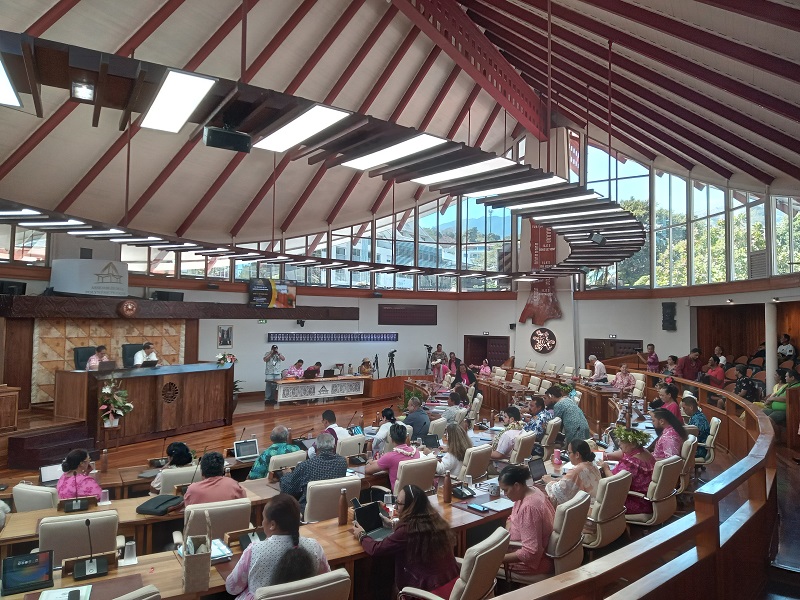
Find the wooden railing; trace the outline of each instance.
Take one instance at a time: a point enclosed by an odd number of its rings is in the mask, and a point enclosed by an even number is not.
[[[641,539],[577,569],[501,596],[507,600],[527,600],[545,597],[559,600],[613,598],[617,600],[695,598],[701,599],[756,598],[763,593],[769,565],[770,542],[777,515],[775,439],[771,422],[758,408],[736,395],[702,384],[674,378],[679,388],[696,387],[703,411],[710,418],[717,415],[722,421],[716,447],[725,450],[737,461],[694,493],[694,512],[653,531]],[[706,399],[710,393],[726,399],[725,408],[708,405]],[[648,387],[663,376],[647,372]]]

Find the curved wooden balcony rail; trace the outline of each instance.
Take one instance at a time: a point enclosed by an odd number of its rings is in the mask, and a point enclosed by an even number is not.
[[[760,597],[765,585],[770,556],[770,543],[777,515],[775,439],[771,421],[756,407],[733,393],[673,377],[678,387],[696,387],[703,410],[709,418],[716,416],[722,420],[716,446],[739,460],[694,493],[695,511],[663,527],[655,529],[643,538],[575,570],[500,596],[506,600],[527,600],[546,597],[557,600],[612,598],[616,600],[675,598],[719,599]],[[708,405],[705,398],[712,393],[727,400],[724,408]],[[663,376],[647,372],[647,387]]]

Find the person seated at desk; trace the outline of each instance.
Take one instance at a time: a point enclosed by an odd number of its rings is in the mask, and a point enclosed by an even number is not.
[[[396,422],[396,418],[394,412],[391,408],[384,408],[381,413],[381,419],[379,427],[373,439],[372,448],[373,452],[383,452],[385,446],[389,438],[390,427]]]
[[[450,531],[450,526],[431,505],[424,491],[415,485],[406,485],[399,491],[396,503],[399,513],[399,520],[393,532],[383,540],[377,541],[369,537],[358,523],[354,522],[353,533],[369,556],[393,556],[395,569],[395,587],[400,590],[410,586],[431,592],[437,596],[447,598],[460,572],[453,551],[455,541]]]
[[[603,363],[599,361],[595,354],[593,354],[588,357],[588,361],[593,370],[593,374],[589,378],[589,382],[607,383],[607,372]]]
[[[258,589],[264,587],[297,581],[330,571],[329,563],[320,544],[314,539],[300,536],[301,515],[299,503],[291,495],[281,493],[268,501],[263,510],[263,529],[266,539],[252,543],[244,551],[225,582],[227,593],[236,595],[236,600],[253,600]]]
[[[562,419],[562,431],[565,436],[564,443],[567,444],[574,439],[587,439],[591,437],[591,433],[588,422],[583,412],[577,404],[570,398],[562,398],[563,393],[560,387],[554,385],[547,389],[545,393],[545,403],[549,409],[553,411],[553,417],[558,417]]]
[[[247,479],[258,479],[263,478],[269,475],[268,468],[272,457],[299,451],[300,447],[289,443],[289,429],[281,424],[272,429],[270,436],[272,444],[263,451],[256,460],[251,469],[248,475]]]
[[[137,351],[134,356],[133,363],[134,367],[141,367],[142,363],[146,361],[159,361],[153,342],[145,342],[143,345],[142,350]]]
[[[698,431],[697,438],[699,444],[705,443],[710,433],[710,425],[706,416],[700,411],[696,397],[687,390],[683,395],[681,404],[683,411],[690,417],[687,425],[697,427]],[[698,446],[695,456],[703,458],[707,455],[707,448]]]
[[[529,487],[526,480],[530,479],[530,471],[526,466],[508,465],[501,472],[498,478],[499,486],[507,498],[515,503],[505,528],[509,529],[511,543],[517,546],[516,550],[507,552],[503,560],[513,577],[513,573],[529,575],[554,573],[554,563],[545,553],[552,533],[555,514],[555,508],[542,490],[536,487]]]
[[[162,474],[163,470],[187,466],[193,462],[193,458],[189,448],[184,442],[171,442],[167,448],[166,452],[168,460],[165,466],[157,473],[150,486],[150,494],[155,495],[160,494],[162,487]]]
[[[677,403],[678,388],[673,384],[667,384],[665,385],[661,385],[658,389],[658,397],[664,404],[659,407],[669,411],[678,419],[682,419],[680,407]],[[654,407],[651,402],[651,407]],[[660,408],[656,406],[653,408]]]
[[[578,491],[585,491],[591,498],[591,503],[594,501],[601,478],[601,474],[594,462],[595,456],[586,441],[575,439],[568,444],[567,453],[572,468],[559,478],[555,479],[548,475],[543,476],[543,480],[546,484],[545,491],[555,507],[573,498]]]
[[[317,361],[315,364],[309,367],[304,371],[303,378],[312,378],[320,377],[321,373],[322,363]]]
[[[470,369],[478,371],[478,376],[490,376],[492,372],[487,359],[483,359],[482,364],[480,365],[470,365]]]
[[[419,438],[423,437],[428,434],[430,423],[430,419],[427,413],[421,408],[422,404],[421,400],[417,396],[412,396],[408,403],[408,413],[403,422],[412,428],[414,437]]]
[[[351,435],[348,430],[339,426],[336,422],[336,416],[333,410],[327,409],[322,414],[322,422],[325,427],[322,433],[327,433],[333,437],[334,441],[334,451],[339,440],[349,437]],[[316,443],[308,451],[308,457],[313,458],[316,452]]]
[[[302,462],[291,472],[281,477],[280,484],[281,491],[298,499],[302,512],[305,508],[307,487],[309,482],[344,477],[347,471],[347,459],[335,453],[336,441],[330,433],[323,432],[316,439],[316,452],[314,456]]]
[[[534,396],[531,403],[533,414],[529,422],[524,425],[524,431],[535,432],[537,442],[541,441],[546,431],[547,424],[553,417],[552,411],[546,407],[544,398],[540,396]],[[543,449],[539,447],[535,449],[539,455],[543,455]]]
[[[303,367],[304,362],[302,359],[298,359],[292,366],[287,369],[285,377],[288,378],[294,378],[299,379],[303,378],[305,371]]]
[[[675,374],[675,370],[677,366],[678,358],[676,355],[669,355],[666,361],[665,366],[661,373],[668,376],[672,376]]]
[[[606,453],[606,459],[619,461],[617,465],[612,469],[607,462],[603,463],[602,469],[605,476],[610,476],[624,470],[630,472],[632,476],[630,490],[646,495],[649,486],[651,482],[655,463],[655,457],[643,447],[649,442],[649,434],[642,430],[627,429],[623,426],[618,426],[614,431],[614,436],[620,448],[620,452]],[[625,501],[626,514],[649,514],[653,513],[651,502],[636,496],[628,495]]]
[[[407,435],[407,429],[402,423],[398,422],[391,426],[390,431],[390,438],[395,444],[394,448],[390,451],[383,454],[377,459],[368,461],[365,466],[365,475],[371,475],[383,471],[389,471],[390,489],[394,489],[397,477],[398,466],[401,462],[412,459],[420,458],[419,450],[410,446],[406,443]]]
[[[503,419],[502,412],[499,418],[506,421],[505,429],[495,435],[492,443],[493,449],[491,455],[492,460],[508,460],[513,449],[514,441],[524,430],[524,424],[521,419],[521,415],[519,409],[515,406],[509,406],[503,411],[507,417]]]
[[[462,410],[461,405],[461,396],[455,392],[450,392],[447,402],[448,406],[443,412],[441,418],[444,418],[448,424],[455,423],[456,419]]]
[[[110,360],[107,355],[107,349],[105,345],[97,346],[95,354],[90,357],[87,361],[85,371],[95,371],[99,369],[99,364],[102,362],[106,362]]]
[[[653,446],[652,454],[655,459],[659,460],[673,456],[680,456],[683,442],[689,437],[683,425],[682,420],[678,418],[670,411],[662,407],[650,411],[652,417],[652,421],[655,431],[658,436]]]
[[[467,387],[460,383],[457,383],[452,389],[452,391],[458,394],[460,398],[460,402],[459,403],[461,407],[465,407],[470,405],[470,401]]]
[[[473,447],[472,441],[469,437],[464,429],[457,424],[453,423],[447,425],[444,435],[445,451],[442,457],[440,457],[437,465],[436,474],[440,476],[444,476],[448,470],[454,478],[458,478],[463,466],[463,462],[467,449]],[[435,449],[424,448],[423,452],[427,455]]]
[[[358,368],[358,374],[362,376],[372,376],[372,367],[370,359],[366,357],[362,359],[362,363]]]
[[[631,392],[634,388],[636,383],[635,377],[628,370],[628,365],[624,363],[620,365],[620,369],[615,378],[612,384],[614,388],[619,390],[623,394]]]
[[[246,497],[246,492],[233,478],[224,476],[225,460],[220,452],[209,452],[204,455],[200,462],[200,469],[203,479],[188,486],[184,496],[184,506],[195,504],[232,500]]]
[[[92,467],[88,451],[84,449],[72,449],[62,463],[62,469],[64,473],[59,479],[56,485],[59,499],[69,499],[80,497],[96,496],[99,501],[101,494],[101,488],[97,481],[90,474]]]
[[[466,363],[461,363],[458,368],[458,371],[454,375],[453,382],[450,384],[452,389],[457,383],[468,387],[471,385],[476,385],[477,379],[474,372],[470,369],[468,369]]]

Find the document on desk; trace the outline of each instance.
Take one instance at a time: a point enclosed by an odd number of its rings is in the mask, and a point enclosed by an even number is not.
[[[506,498],[498,498],[498,499],[488,502],[481,504],[486,508],[498,512],[512,508],[514,503],[510,500]]]
[[[67,600],[70,592],[75,590],[80,592],[80,600],[88,600],[90,596],[92,585],[63,588],[46,590],[42,592],[39,597],[40,600]]]

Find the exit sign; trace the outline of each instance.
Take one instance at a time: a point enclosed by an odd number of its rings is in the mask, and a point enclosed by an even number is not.
[[[484,336],[488,336],[489,335],[489,331],[484,331],[483,334]]]
[[[269,321],[266,319],[259,319],[258,322],[258,324],[265,324]]]

